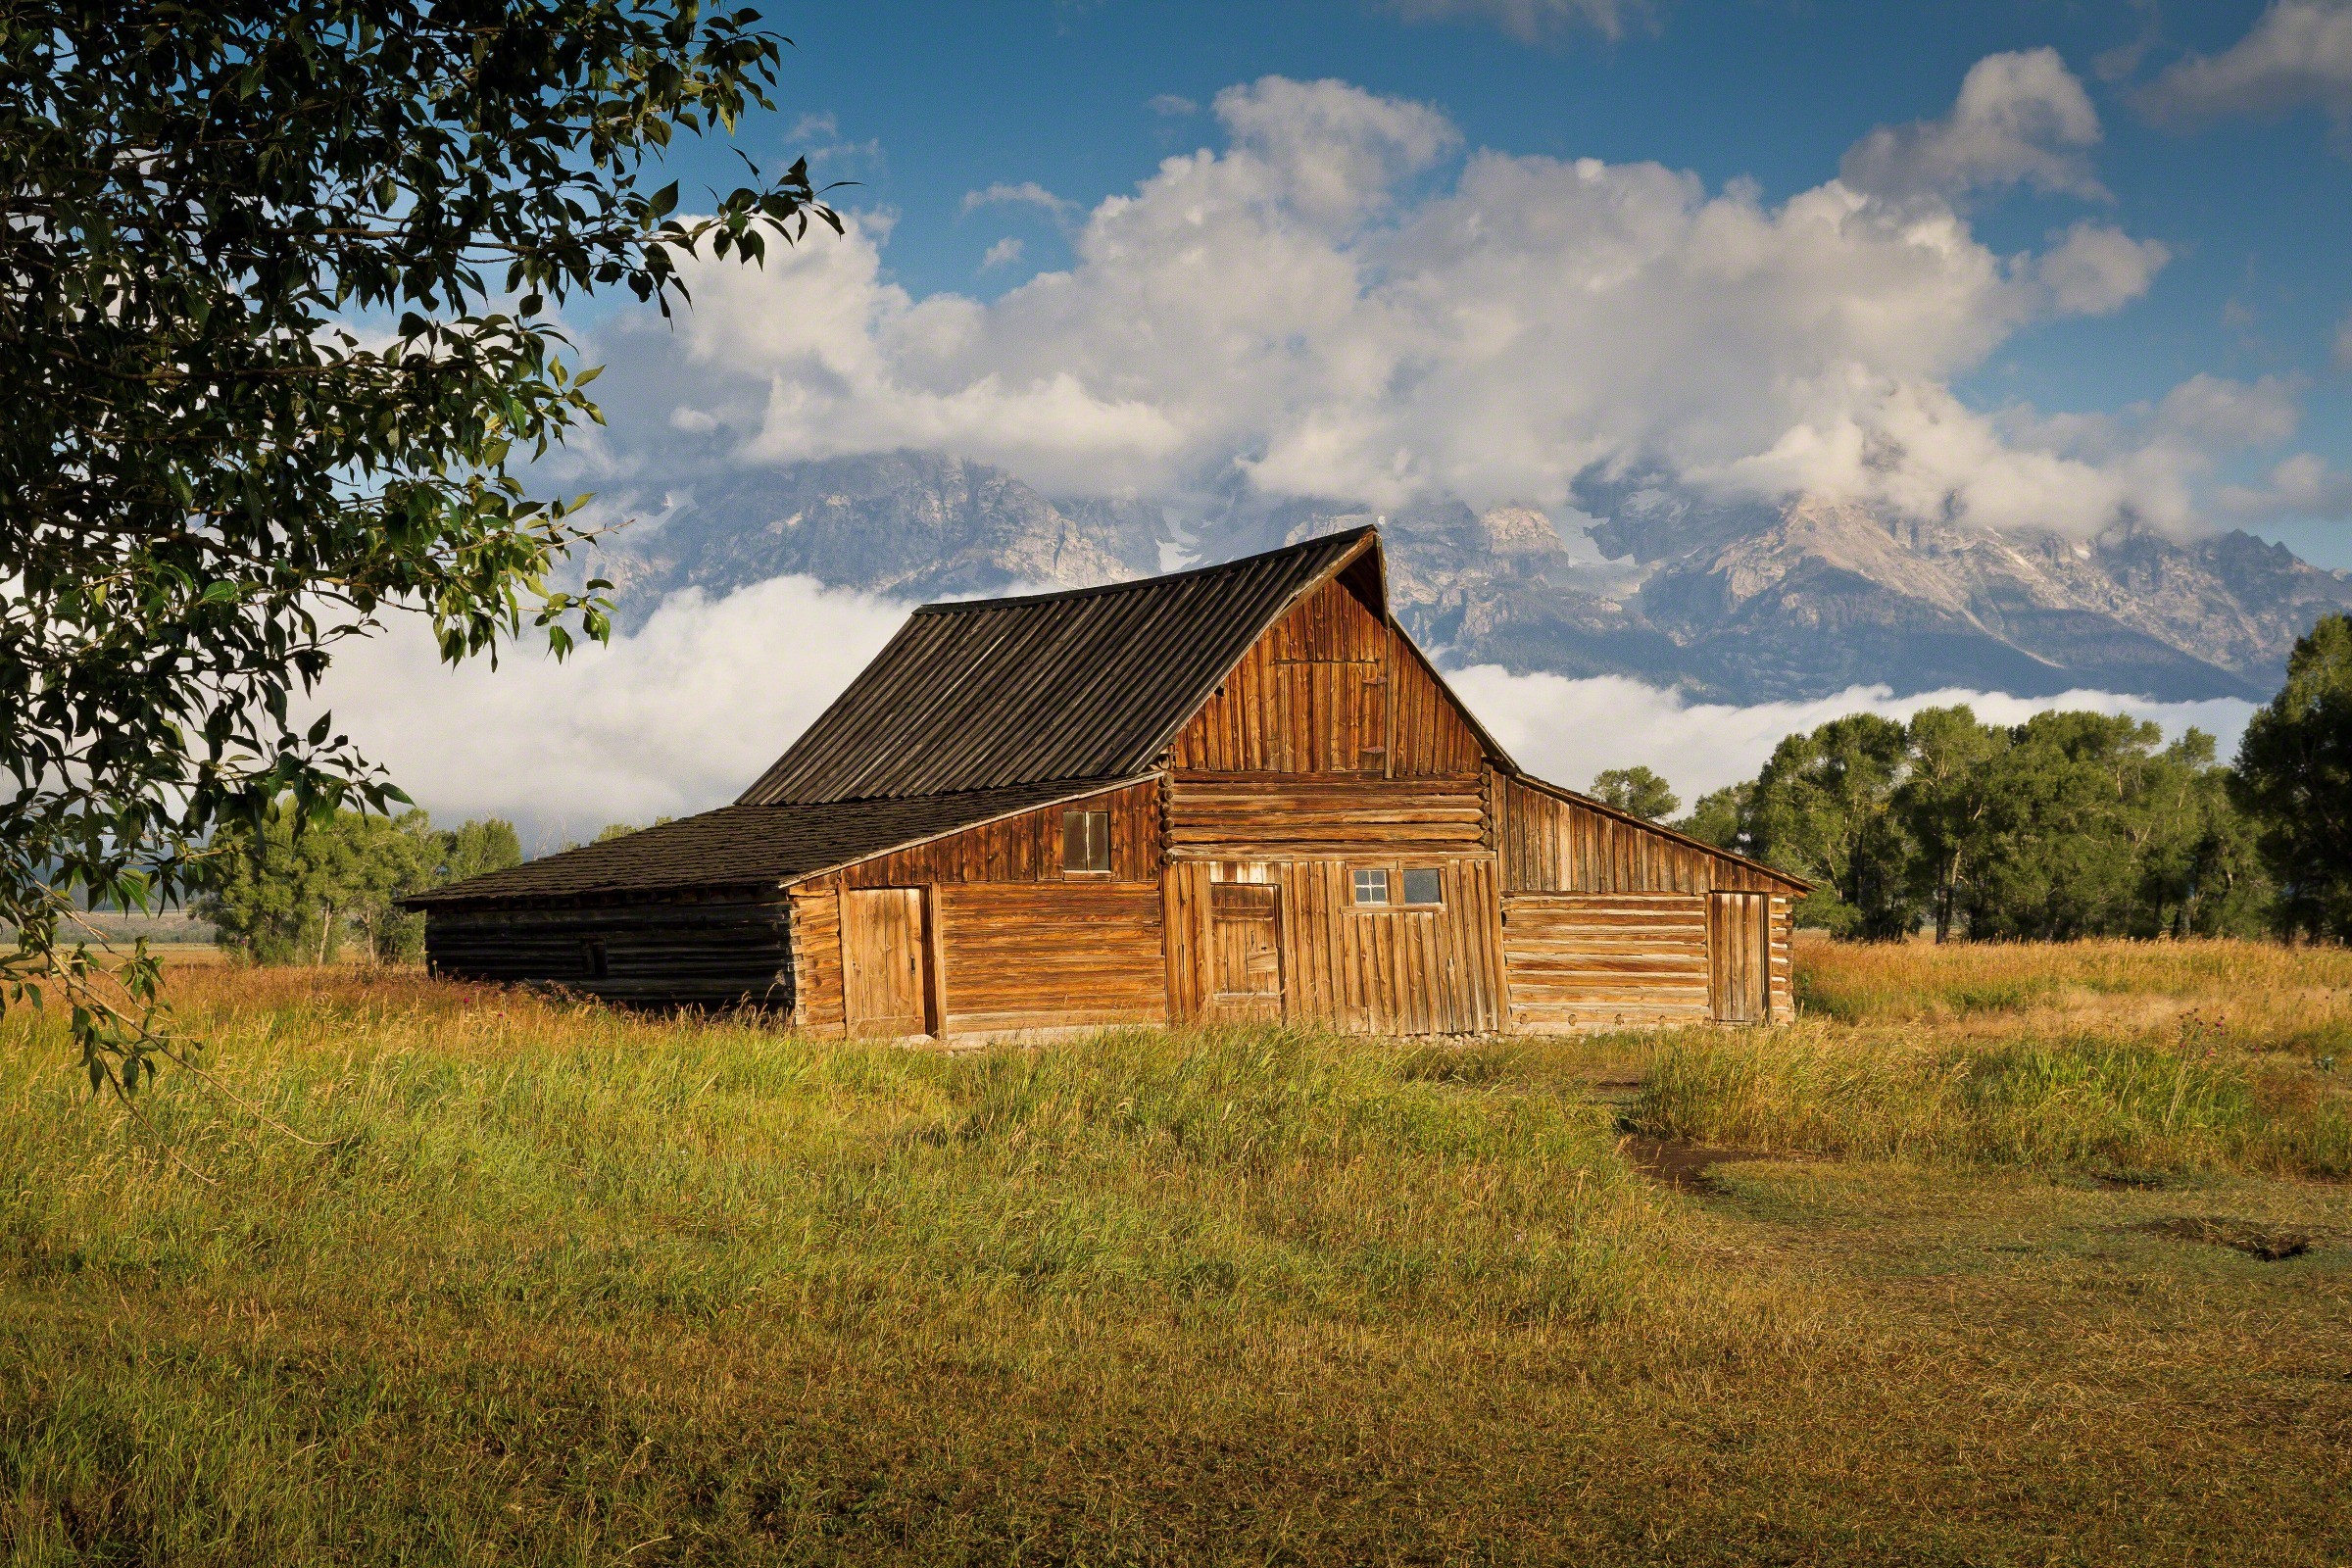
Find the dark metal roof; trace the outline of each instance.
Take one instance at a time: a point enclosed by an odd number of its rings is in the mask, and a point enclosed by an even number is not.
[[[698,888],[772,887],[899,848],[1058,801],[1078,799],[1136,781],[1132,777],[1090,781],[1060,781],[909,799],[761,806],[729,806],[411,896],[404,904],[416,906],[612,896]]]
[[[1376,543],[1369,526],[1230,563],[1135,582],[1037,596],[924,606],[788,752],[738,799],[741,806],[914,797],[1058,780],[1123,777],[1144,771],[1253,643],[1297,598]]]

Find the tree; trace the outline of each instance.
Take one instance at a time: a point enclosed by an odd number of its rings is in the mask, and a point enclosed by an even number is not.
[[[1665,780],[1644,764],[1630,768],[1604,770],[1593,778],[1591,794],[1608,805],[1651,821],[1664,821],[1680,808],[1680,802]]]
[[[1980,831],[1992,806],[1991,762],[2007,745],[2007,733],[1979,723],[1971,708],[1961,706],[1945,709],[1925,709],[1914,714],[1906,727],[1907,774],[1892,803],[1906,829],[1913,852],[1912,891],[1925,899],[1939,943],[1949,940],[1963,906],[1965,887]]]
[[[221,947],[257,963],[332,962],[352,938],[374,962],[413,960],[422,956],[422,917],[400,907],[398,900],[425,888],[521,862],[513,825],[500,820],[468,821],[452,831],[435,831],[422,809],[393,817],[346,809],[321,819],[301,815],[288,798],[270,809],[259,831],[239,820],[225,825],[207,856],[194,912],[216,925]]]
[[[2337,941],[2352,940],[2352,617],[2336,614],[2323,617],[2289,654],[2286,682],[2271,703],[2250,718],[2237,753],[2233,799],[2259,821],[2259,852],[2278,885],[2280,918],[2289,929]]]
[[[546,587],[550,564],[580,532],[574,503],[531,498],[514,469],[598,416],[553,318],[568,298],[617,286],[669,312],[683,254],[763,258],[768,237],[798,238],[812,216],[840,227],[801,165],[713,199],[709,219],[676,218],[677,184],[649,188],[672,136],[725,129],[768,97],[783,41],[748,11],[704,11],[691,0],[28,0],[0,10],[0,764],[16,781],[0,811],[0,916],[19,936],[0,967],[8,1001],[38,1000],[43,980],[74,993],[74,1031],[92,1083],[129,1093],[168,1046],[156,1028],[158,970],[142,952],[111,992],[65,930],[76,901],[135,907],[179,895],[215,826],[238,820],[259,833],[273,802],[321,822],[347,801],[380,808],[405,798],[321,718],[295,728],[289,701],[323,674],[336,645],[398,608],[423,612],[453,663],[532,629],[562,655],[578,635],[606,635],[599,582],[579,597]]]
[[[1842,934],[1884,939],[1905,936],[1917,925],[1918,911],[1911,894],[1909,841],[1892,803],[1909,764],[1905,727],[1872,713],[1841,716],[1810,733],[1784,738],[1758,776],[1745,815],[1744,833],[1759,858],[1819,884],[1796,907],[1797,919]]]
[[[1746,832],[1746,820],[1750,812],[1755,786],[1752,781],[1740,781],[1701,796],[1689,815],[1669,824],[1678,830],[1726,850],[1746,854],[1751,849]]]

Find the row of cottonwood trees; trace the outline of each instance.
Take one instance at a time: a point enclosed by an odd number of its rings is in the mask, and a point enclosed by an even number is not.
[[[1922,710],[1906,722],[1854,713],[1782,741],[1757,777],[1706,795],[1674,826],[1814,880],[1818,889],[1798,906],[1798,920],[1845,935],[1887,940],[1932,925],[1938,938],[2063,939],[2092,936],[2279,935],[2352,941],[2352,618],[2328,616],[2293,651],[2284,689],[2250,720],[2233,765],[2219,763],[2213,737],[2192,729],[2168,746],[2156,724],[2097,712],[2046,710],[2014,727],[1984,724],[1966,707]],[[1594,788],[1618,803],[1662,819],[1677,804],[1655,776],[1641,768],[1601,775]]]
[[[401,908],[398,901],[412,893],[521,863],[524,858],[515,827],[502,818],[468,820],[453,830],[436,829],[425,810],[414,809],[392,816],[342,808],[325,817],[301,820],[287,799],[269,811],[258,828],[239,821],[217,834],[204,859],[191,911],[214,925],[220,945],[247,960],[263,963],[334,962],[355,945],[361,956],[379,962],[417,961],[423,955],[423,916]],[[599,842],[639,830],[633,824],[613,822],[595,835]]]

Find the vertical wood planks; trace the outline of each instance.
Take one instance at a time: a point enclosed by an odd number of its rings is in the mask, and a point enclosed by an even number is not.
[[[895,1038],[927,1033],[930,1027],[927,1003],[929,960],[923,941],[923,891],[913,887],[848,891],[842,895],[841,935],[846,1028],[850,1034]]]

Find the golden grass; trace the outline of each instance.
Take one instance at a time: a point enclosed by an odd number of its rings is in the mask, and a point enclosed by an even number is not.
[[[731,1021],[652,1020],[395,974],[188,968],[173,991],[221,1082],[298,1139],[179,1079],[150,1102],[160,1145],[74,1092],[54,1028],[18,1015],[0,1033],[0,1542],[12,1562],[2341,1562],[2352,1553],[2352,1267],[2345,1187],[2307,1178],[2277,1129],[2323,1125],[2335,1081],[2280,1033],[2338,1025],[2322,1001],[2241,1007],[2215,1041],[2138,1018],[2149,997],[2210,1004],[2218,985],[2167,949],[1953,955],[1808,949],[1802,960],[1819,1018],[1790,1034],[1417,1047],[1276,1030],[1101,1038],[966,1055],[781,1038]],[[2117,1186],[2114,1148],[1970,1141],[1984,1097],[1943,1112],[1936,1138],[1862,1146],[1788,1087],[1879,1054],[2021,1051],[2047,1034],[2040,990],[2003,1009],[1950,997],[2029,976],[2111,1000],[2112,1019],[2069,1024],[2082,1040],[2192,1064],[2191,1089],[2293,1064],[2318,1088],[2302,1110],[2252,1097],[2239,1119],[2173,1120],[2164,1186]],[[1617,1117],[1655,1113],[1679,1081],[1696,1132],[1741,1103],[1774,1147],[1854,1153],[1722,1166],[1715,1195],[1665,1192],[1627,1168]],[[2326,988],[2319,958],[2241,948],[2207,966]],[[2253,1228],[2318,1238],[2305,1254],[2273,1263],[2192,1238]],[[1747,1099],[1705,1090],[1719,1060],[1750,1060]],[[2148,1096],[2108,1086],[2076,1097],[2140,1114]],[[1642,1093],[1622,1108],[1598,1086],[1637,1076]]]

